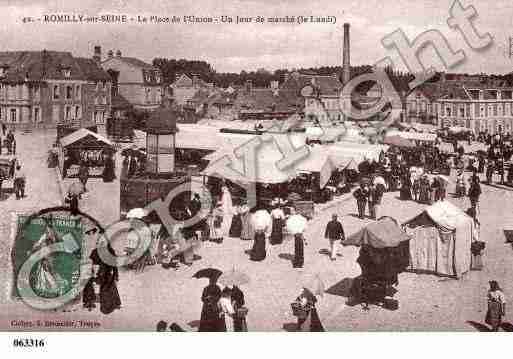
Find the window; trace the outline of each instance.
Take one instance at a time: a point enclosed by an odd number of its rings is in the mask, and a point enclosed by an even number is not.
[[[459,109],[459,117],[464,118],[465,116],[465,109],[462,105]]]
[[[54,100],[58,100],[60,97],[60,90],[59,85],[54,85],[53,88],[53,98]]]
[[[498,108],[497,104],[494,104],[493,107],[493,116],[498,116]]]
[[[148,104],[150,101],[149,95],[150,89],[146,88],[145,91],[145,99]]]
[[[465,104],[465,111],[466,117],[471,117],[471,105],[469,104]]]
[[[503,110],[502,105],[498,105],[498,116],[503,116]]]
[[[107,82],[105,81],[103,81],[102,85],[104,92],[107,88]]]
[[[73,97],[73,87],[71,86],[66,86],[66,99],[72,99]]]
[[[100,82],[97,82],[96,85],[96,91],[99,91],[100,89]]]
[[[40,90],[39,86],[34,86],[33,89],[33,98],[36,100],[40,100]]]
[[[446,109],[446,116],[449,117],[451,116],[451,111],[452,113],[451,109],[452,110],[450,106],[447,106]]]
[[[37,123],[40,122],[41,122],[40,109],[39,107],[35,107],[34,109],[33,118],[33,122]]]
[[[81,89],[80,85],[76,85],[75,90],[75,98],[78,100],[82,99],[81,98]]]
[[[75,119],[80,119],[81,117],[80,110],[80,106],[75,106]]]
[[[10,119],[12,123],[18,122],[17,121],[17,110],[15,109],[11,109],[10,112]]]
[[[102,103],[103,105],[107,105],[107,96],[103,96],[102,99]]]
[[[64,69],[63,72],[63,76],[66,78],[70,78],[71,76],[71,70],[69,69]]]
[[[475,105],[474,103],[474,107],[475,117],[480,117],[480,106],[477,102]]]
[[[66,106],[65,109],[65,118],[68,122],[71,118],[71,106]]]

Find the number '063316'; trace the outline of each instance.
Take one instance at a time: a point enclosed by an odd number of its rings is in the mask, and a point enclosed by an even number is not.
[[[37,348],[44,347],[45,345],[45,340],[43,339],[23,338],[17,338],[13,340],[13,346],[16,347]]]

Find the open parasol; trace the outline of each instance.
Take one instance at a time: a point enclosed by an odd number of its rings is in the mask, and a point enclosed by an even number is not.
[[[248,275],[242,272],[233,269],[229,271],[224,273],[219,277],[218,282],[226,286],[238,286],[249,283],[250,279]]]
[[[286,228],[288,232],[289,233],[293,235],[300,233],[303,233],[307,226],[307,219],[301,215],[300,214],[296,214],[289,217],[286,222]]]
[[[251,219],[251,223],[254,229],[255,230],[259,231],[266,230],[271,227],[272,223],[272,219],[269,213],[265,210],[258,210],[252,215]]]
[[[148,213],[145,209],[141,208],[133,208],[135,209],[131,209],[127,214],[126,217],[130,219],[141,219],[148,215]]]
[[[381,184],[386,187],[386,182],[384,178],[380,176],[376,176],[374,179],[373,184],[376,185]]]
[[[223,273],[222,271],[214,268],[209,267],[211,268],[205,268],[200,270],[193,275],[193,278],[201,279],[202,278],[213,279],[211,280],[217,281],[219,278]]]

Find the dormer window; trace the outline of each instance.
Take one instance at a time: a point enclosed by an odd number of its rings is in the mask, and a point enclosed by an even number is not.
[[[61,71],[64,78],[70,78],[71,76],[71,69],[70,67],[65,65],[61,65]]]

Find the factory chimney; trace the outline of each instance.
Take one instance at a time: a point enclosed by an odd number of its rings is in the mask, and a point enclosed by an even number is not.
[[[350,24],[345,22],[343,26],[344,28],[343,51],[342,80],[342,84],[345,85],[350,81],[350,39],[349,35],[350,29]]]

